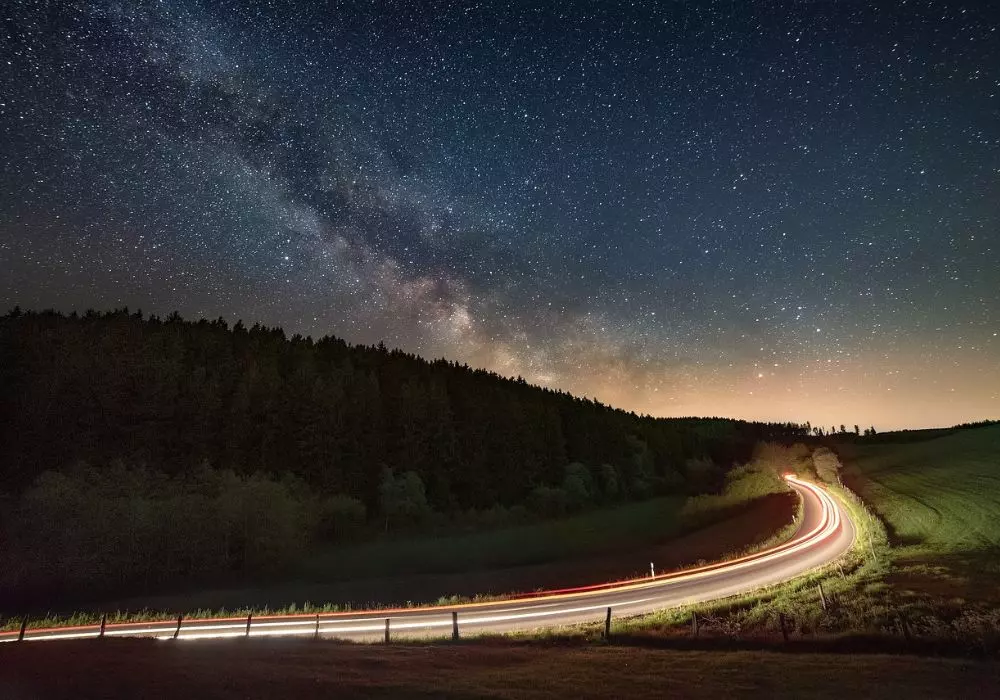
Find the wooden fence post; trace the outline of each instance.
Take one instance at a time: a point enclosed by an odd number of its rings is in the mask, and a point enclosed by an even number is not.
[[[452,611],[452,640],[459,640],[458,611]]]
[[[699,627],[697,613],[694,611],[692,611],[692,635],[696,640],[699,635]]]
[[[827,609],[827,602],[822,585],[822,583],[818,583],[817,585],[821,604],[824,611],[828,610]]]
[[[248,613],[248,617],[246,626],[245,637],[249,637],[250,635],[251,626],[252,620],[252,613]]]
[[[26,615],[22,620],[18,637],[18,641],[24,641],[27,626],[28,622],[28,618]]]
[[[612,608],[609,606],[606,611],[605,624],[604,636],[606,641],[610,641],[611,637],[611,626]]]
[[[183,614],[179,614],[177,620],[176,628],[173,635],[173,639],[178,639],[182,624]]]
[[[386,645],[390,644],[390,618],[385,618],[384,635],[384,642]]]
[[[787,627],[786,622],[786,615],[782,611],[779,615],[779,624],[783,639],[784,642],[788,643],[789,636]]]
[[[107,614],[104,613],[101,620],[100,627],[99,637],[102,638],[105,636],[107,618]]]

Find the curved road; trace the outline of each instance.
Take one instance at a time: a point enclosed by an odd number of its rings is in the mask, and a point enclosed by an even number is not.
[[[137,636],[186,639],[283,635],[315,635],[362,640],[382,639],[388,618],[392,636],[425,637],[451,636],[456,619],[461,633],[500,633],[602,620],[609,606],[616,617],[639,614],[739,594],[784,581],[836,560],[853,545],[855,530],[839,503],[822,488],[791,476],[784,477],[803,499],[803,518],[794,536],[786,543],[737,559],[702,567],[630,581],[539,593],[511,600],[440,607],[399,609],[359,612],[254,617],[248,629],[247,618],[197,619],[183,620],[178,631],[177,620],[106,625],[104,636]],[[100,625],[27,629],[23,639],[34,641],[92,637],[101,635]],[[19,632],[0,633],[0,641],[16,641]]]

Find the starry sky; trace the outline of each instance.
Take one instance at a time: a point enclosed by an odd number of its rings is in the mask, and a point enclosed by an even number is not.
[[[429,357],[443,356],[655,416],[712,415],[895,429],[1000,417],[1000,9],[990,2],[815,0],[751,2],[388,2],[5,0],[0,15],[0,308],[130,309],[279,325],[289,332],[395,346]]]

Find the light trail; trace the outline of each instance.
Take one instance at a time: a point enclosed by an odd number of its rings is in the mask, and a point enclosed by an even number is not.
[[[784,477],[803,499],[803,514],[798,533],[789,541],[752,554],[725,561],[679,571],[623,581],[537,592],[506,600],[417,608],[400,608],[332,613],[305,613],[254,617],[248,631],[246,617],[183,619],[178,635],[176,619],[144,622],[110,623],[105,626],[104,637],[139,636],[187,640],[221,638],[304,635],[367,639],[383,636],[386,618],[394,635],[448,635],[455,623],[451,613],[468,613],[459,622],[466,632],[501,632],[593,621],[597,613],[609,607],[630,615],[730,596],[782,582],[836,560],[854,544],[854,526],[825,489],[789,474]],[[24,641],[62,640],[99,637],[101,624],[27,629]],[[18,631],[0,633],[0,642],[17,641]]]

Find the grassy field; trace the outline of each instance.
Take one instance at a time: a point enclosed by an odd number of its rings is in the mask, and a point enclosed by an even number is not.
[[[886,522],[893,545],[892,555],[894,570],[887,580],[901,589],[955,600],[1000,601],[1000,426],[993,425],[962,430],[918,442],[843,445],[838,447],[844,465],[843,478]]]
[[[589,512],[561,519],[521,526],[476,532],[382,540],[353,546],[332,548],[309,561],[303,571],[309,576],[333,581],[354,578],[373,578],[382,576],[483,570],[569,559],[614,551],[620,547],[649,545],[676,535],[682,528],[681,513],[685,499],[681,497],[663,497]]]
[[[693,498],[661,498],[616,506],[548,522],[440,537],[410,537],[371,542],[322,552],[284,580],[237,588],[230,587],[108,600],[71,610],[37,611],[33,618],[50,623],[66,618],[81,622],[99,619],[101,611],[112,611],[113,620],[163,616],[161,611],[179,611],[206,616],[227,611],[287,611],[292,604],[300,611],[308,600],[314,609],[327,610],[431,603],[595,583],[645,575],[652,560],[660,572],[727,556],[791,534],[798,501],[772,470],[754,467],[734,470],[722,494]],[[15,615],[2,625],[10,629],[20,623]]]
[[[757,698],[777,695],[802,698],[995,697],[1000,688],[1000,665],[996,662],[880,655],[853,656],[742,651],[667,651],[628,647],[554,647],[545,645],[501,644],[371,647],[298,640],[255,640],[248,642],[165,643],[148,640],[108,640],[102,644],[58,642],[0,646],[0,696],[60,698],[149,698],[186,696],[222,700],[241,698],[399,697],[472,698],[662,698]]]
[[[995,657],[1000,653],[1000,490],[1000,425],[925,432],[923,441],[880,436],[880,440],[836,445],[843,464],[825,447],[803,455],[801,449],[771,446],[775,458],[809,479],[820,474],[851,515],[858,532],[856,547],[836,565],[828,566],[781,585],[690,608],[672,609],[617,622],[618,634],[639,644],[683,645],[690,642],[692,613],[698,613],[700,639],[716,643],[749,642],[784,646],[802,644],[814,649],[849,648],[868,639],[888,649]],[[585,639],[598,639],[599,625],[577,631]],[[782,633],[781,619],[788,625]]]
[[[723,493],[689,498],[670,496],[595,510],[575,516],[528,525],[477,532],[375,541],[352,547],[337,547],[312,558],[303,571],[312,579],[329,581],[419,574],[482,571],[607,555],[629,549],[638,550],[659,544],[703,526],[720,522],[745,510],[753,503],[770,495],[787,492],[787,487],[773,471],[744,467],[731,472]],[[753,545],[761,533],[754,530],[744,544]]]

